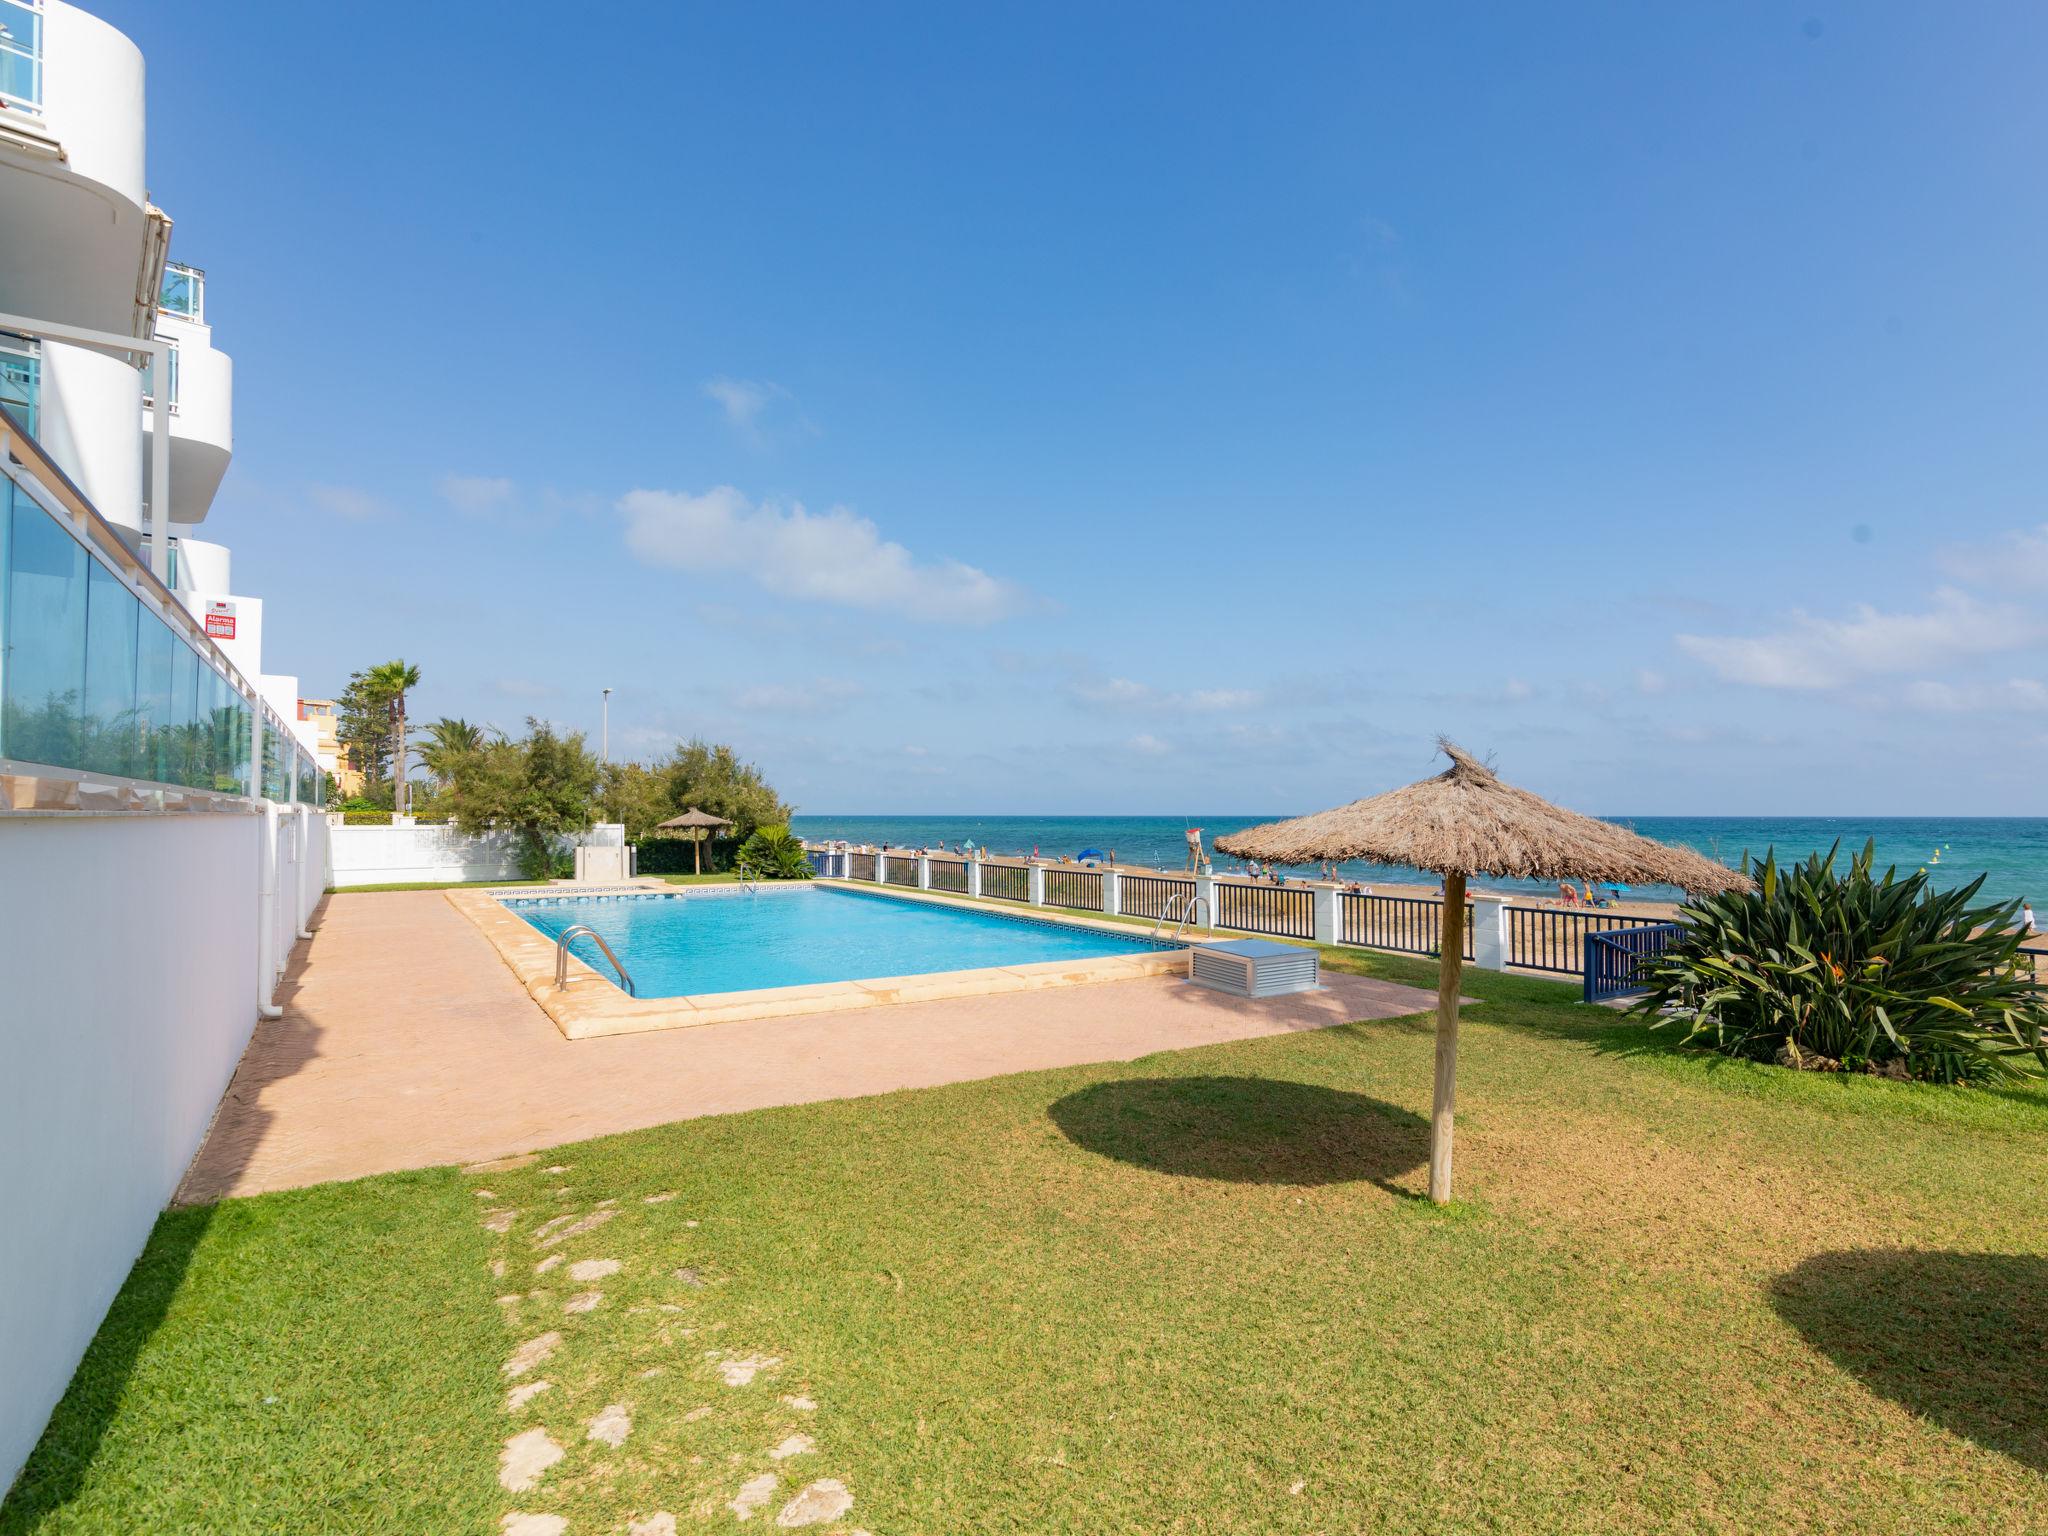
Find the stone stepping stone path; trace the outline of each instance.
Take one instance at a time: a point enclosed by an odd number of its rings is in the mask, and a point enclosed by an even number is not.
[[[550,1389],[551,1383],[545,1380],[541,1380],[516,1386],[507,1393],[503,1407],[507,1413],[515,1413],[535,1397]]]
[[[806,1486],[779,1512],[775,1523],[778,1528],[801,1528],[839,1519],[853,1507],[853,1496],[844,1483],[836,1479],[821,1479]]]
[[[765,1507],[773,1497],[780,1481],[775,1473],[764,1473],[745,1482],[728,1506],[738,1520],[748,1520]]]
[[[502,1369],[507,1376],[516,1378],[547,1360],[562,1341],[562,1335],[555,1331],[549,1331],[525,1342],[517,1348]]]
[[[507,1440],[501,1453],[499,1481],[510,1492],[525,1492],[535,1487],[544,1473],[564,1456],[565,1450],[542,1430],[535,1428],[518,1433]]]
[[[632,1419],[624,1405],[615,1403],[607,1406],[589,1422],[586,1438],[617,1448],[623,1445],[631,1431]]]
[[[604,1402],[584,1365],[556,1366],[552,1379],[521,1380],[558,1354],[565,1332],[550,1329],[517,1345],[500,1368],[510,1384],[502,1404],[506,1415],[529,1414],[529,1426],[503,1440],[498,1479],[508,1494],[528,1494],[545,1483],[602,1497],[617,1477],[635,1478],[644,1498],[651,1462],[689,1480],[672,1495],[659,1495],[671,1507],[643,1514],[621,1509],[600,1522],[601,1531],[636,1536],[678,1536],[677,1498],[688,1498],[693,1519],[753,1521],[781,1530],[829,1527],[817,1536],[868,1536],[840,1523],[854,1505],[853,1493],[839,1478],[819,1478],[789,1492],[779,1471],[764,1468],[819,1454],[814,1437],[773,1421],[778,1409],[810,1415],[820,1406],[807,1392],[737,1397],[722,1411],[709,1401],[678,1415],[661,1393],[688,1390],[687,1386],[643,1388],[652,1400]],[[689,1306],[627,1291],[627,1306],[604,1309],[601,1283],[627,1272],[627,1260],[602,1257],[574,1258],[572,1252],[548,1251],[532,1265],[536,1276],[560,1270],[582,1289],[560,1302],[571,1337],[589,1338],[575,1330],[596,1328],[600,1340],[621,1329],[655,1330],[652,1334],[629,1333],[623,1360],[641,1366],[647,1347],[671,1347],[699,1330],[666,1322],[632,1322],[638,1314],[695,1312],[713,1335],[728,1325],[695,1301]],[[509,1204],[484,1211],[483,1226],[501,1239],[523,1230],[531,1247],[551,1251],[603,1227],[620,1213],[617,1199],[606,1199],[583,1212],[535,1213],[524,1230],[519,1207]],[[747,1389],[786,1364],[782,1355],[730,1349],[703,1350],[704,1369],[728,1389]],[[499,1536],[568,1536],[568,1517],[550,1512],[514,1511],[501,1516]],[[551,1413],[532,1404],[549,1392],[563,1400],[556,1423],[572,1446],[578,1442],[568,1416],[581,1419],[582,1443],[605,1449],[578,1452],[570,1470],[548,1477],[572,1453],[546,1428]],[[672,1269],[668,1280],[695,1291],[712,1285],[695,1264]],[[663,1437],[662,1423],[695,1424],[722,1413],[720,1419],[680,1443]],[[708,1463],[731,1467],[728,1477],[744,1478],[720,1511],[719,1478]],[[774,1444],[748,1452],[732,1443],[753,1424]],[[548,1290],[498,1297],[509,1321],[521,1301],[550,1299]],[[673,1190],[640,1197],[639,1204],[654,1208],[679,1198]],[[510,1171],[538,1161],[528,1154],[486,1167]],[[669,1373],[659,1365],[632,1371],[644,1383]],[[650,1214],[644,1220],[695,1229],[701,1224]],[[606,1461],[605,1451],[621,1451],[639,1430],[633,1454]],[[652,1414],[653,1440],[636,1423],[636,1412]],[[493,1275],[502,1278],[508,1266],[502,1253],[490,1262]],[[481,1202],[500,1198],[486,1187],[473,1192]],[[552,1165],[546,1173],[568,1172],[568,1165]]]

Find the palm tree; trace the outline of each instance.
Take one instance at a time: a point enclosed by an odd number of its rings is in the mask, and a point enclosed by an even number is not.
[[[493,738],[502,738],[502,733],[457,717],[444,717],[424,727],[425,744],[421,752],[422,762],[432,776],[444,785],[452,778],[454,767],[461,758],[479,751]]]
[[[419,684],[422,676],[418,667],[397,659],[372,668],[368,675],[370,684],[376,695],[387,702],[391,720],[394,755],[394,809],[401,813],[409,811],[410,799],[407,783],[406,696],[408,691]]]

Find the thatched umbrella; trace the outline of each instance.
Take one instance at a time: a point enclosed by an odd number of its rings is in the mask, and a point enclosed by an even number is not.
[[[693,858],[696,873],[701,875],[701,844],[707,829],[729,827],[734,824],[730,821],[701,811],[693,807],[684,813],[658,824],[658,830],[677,830],[688,829],[692,830]]]
[[[1741,874],[1692,851],[1660,844],[1615,825],[1571,812],[1502,782],[1491,770],[1445,739],[1438,740],[1452,767],[1433,778],[1332,810],[1240,831],[1215,840],[1220,851],[1281,865],[1357,860],[1412,866],[1444,877],[1429,1195],[1438,1204],[1450,1199],[1453,1109],[1467,875],[1674,885],[1694,895],[1718,892],[1748,884]]]

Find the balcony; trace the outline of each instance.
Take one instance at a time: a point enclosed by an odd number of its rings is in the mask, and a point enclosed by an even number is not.
[[[41,361],[39,345],[34,339],[17,336],[11,333],[0,333],[0,405],[10,412],[31,436],[40,436]]]
[[[39,0],[0,0],[0,107],[40,115],[42,108],[43,8]]]
[[[205,274],[203,270],[167,261],[159,298],[159,313],[201,324],[205,323],[204,304]]]
[[[170,418],[171,522],[188,524],[201,521],[207,513],[232,457],[232,409],[233,375],[231,358],[213,347],[210,328],[205,322],[205,272],[180,263],[166,263],[155,321],[156,338],[170,346],[164,372]],[[143,375],[145,436],[154,431],[153,405],[157,383],[152,366]]]

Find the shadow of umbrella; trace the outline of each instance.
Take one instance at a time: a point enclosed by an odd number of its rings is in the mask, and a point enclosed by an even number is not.
[[[1772,1303],[1809,1343],[1871,1387],[1926,1419],[2038,1471],[2048,1472],[2048,1257],[2038,1255],[1894,1250],[1857,1250],[1817,1254],[1773,1282]]]
[[[1170,1174],[1241,1183],[1316,1185],[1363,1180],[1382,1185],[1428,1162],[1428,1122],[1414,1113],[1357,1093],[1304,1083],[1249,1077],[1180,1077],[1118,1080],[1097,1084],[1057,1100],[1047,1111],[1055,1124],[1075,1145],[1128,1164]]]

